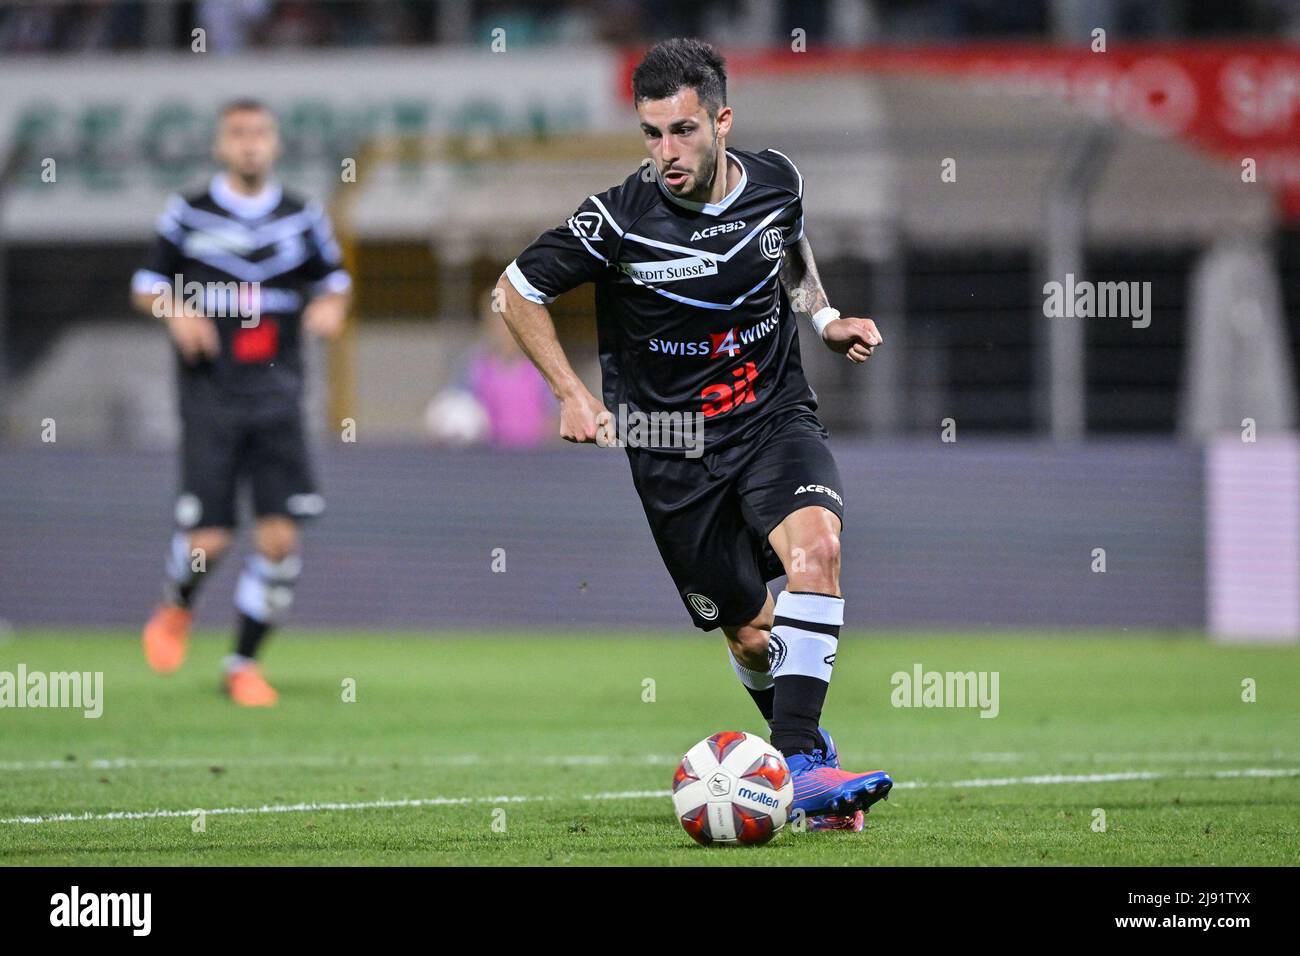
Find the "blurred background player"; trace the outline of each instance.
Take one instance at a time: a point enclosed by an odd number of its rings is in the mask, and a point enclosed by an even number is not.
[[[176,527],[168,554],[166,596],[144,628],[143,643],[147,664],[160,674],[171,674],[183,664],[192,617],[190,608],[203,579],[228,548],[237,522],[237,495],[242,482],[250,484],[256,523],[255,544],[236,586],[237,619],[234,652],[225,660],[224,688],[234,702],[248,706],[272,706],[278,698],[255,661],[268,632],[289,612],[300,568],[298,523],[324,510],[314,482],[304,434],[302,330],[331,339],[343,329],[352,286],[322,207],[287,194],[270,173],[281,149],[276,120],[265,104],[239,99],[221,109],[213,149],[222,169],[201,193],[171,199],[157,224],[158,236],[149,260],[132,278],[132,305],[164,322],[176,348],[182,428],[181,487],[175,510]]]

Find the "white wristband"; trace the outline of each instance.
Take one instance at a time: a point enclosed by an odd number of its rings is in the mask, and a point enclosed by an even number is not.
[[[825,327],[830,323],[840,318],[840,312],[836,309],[830,306],[826,306],[811,316],[811,320],[819,336],[823,335]]]

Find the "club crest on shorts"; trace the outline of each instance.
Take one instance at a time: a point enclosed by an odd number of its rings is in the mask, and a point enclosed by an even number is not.
[[[769,637],[768,647],[769,671],[774,674],[778,671],[786,656],[787,650],[786,644],[780,637],[773,633]]]
[[[203,510],[201,501],[197,496],[191,493],[184,493],[178,497],[175,505],[174,516],[177,525],[183,528],[191,528],[196,526],[201,519]]]
[[[706,620],[715,620],[718,616],[719,610],[716,604],[709,598],[699,593],[687,593],[686,598],[692,609],[702,618]]]

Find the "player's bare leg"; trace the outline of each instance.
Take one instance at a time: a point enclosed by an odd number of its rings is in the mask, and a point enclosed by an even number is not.
[[[191,603],[205,576],[229,547],[231,538],[229,530],[224,528],[198,528],[188,532],[178,531],[173,537],[167,562],[168,584],[166,598],[156,609],[144,628],[142,642],[147,664],[158,674],[170,674],[179,669],[185,659],[192,620]]]
[[[787,572],[787,591],[839,597],[839,519],[833,512],[821,507],[807,507],[792,513],[771,532],[769,540]],[[776,612],[776,604],[769,590],[763,609],[747,624],[723,628],[730,649],[733,668],[768,722],[772,724],[775,689],[770,667],[770,638]],[[822,747],[825,743],[819,738],[807,742],[809,747]]]
[[[807,808],[813,828],[862,829],[861,812],[888,794],[893,781],[882,771],[854,775],[826,759],[833,746],[819,725],[836,655],[844,603],[839,586],[841,521],[835,513],[818,505],[791,512],[768,536],[787,573],[787,587],[776,599],[770,639],[770,660],[774,687],[771,743],[786,755],[795,781],[795,809]],[[824,810],[829,797],[831,811]]]
[[[771,532],[768,539],[787,572],[787,591],[816,593],[839,597],[840,551],[840,520],[831,510],[818,506],[809,506],[793,512]]]
[[[730,661],[740,681],[755,702],[766,721],[771,723],[774,688],[769,666],[769,639],[776,605],[769,590],[764,605],[755,618],[743,625],[726,626],[722,628],[728,644]]]
[[[235,652],[226,659],[225,689],[235,703],[245,706],[273,706],[279,695],[264,678],[256,661],[258,650],[273,627],[282,621],[292,604],[294,588],[301,566],[298,554],[299,536],[296,521],[284,515],[269,515],[258,518],[255,535],[255,553],[250,556],[237,586],[236,603],[239,613],[238,635]]]
[[[747,624],[722,628],[728,643],[733,669],[769,724],[772,720],[775,689],[769,661],[770,633],[774,623],[775,603],[769,590],[762,610]],[[811,830],[843,830],[857,832],[864,829],[863,812],[859,810],[849,815],[822,814],[810,817],[808,823]],[[838,755],[829,732],[819,726],[819,732],[823,741],[828,764],[838,768]]]
[[[772,727],[772,744],[786,754],[825,748],[818,726],[835,656],[844,603],[839,590],[840,554],[840,518],[828,509],[812,505],[790,513],[769,535],[769,542],[787,571],[787,586],[776,600],[770,655],[775,687]]]

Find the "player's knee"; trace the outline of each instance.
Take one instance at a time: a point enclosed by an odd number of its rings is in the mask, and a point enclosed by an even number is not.
[[[822,528],[792,548],[787,573],[795,589],[832,591],[837,587],[840,569],[840,542],[838,534],[830,528]]]
[[[190,532],[188,536],[188,545],[192,555],[196,552],[201,555],[209,562],[214,562],[229,548],[231,541],[231,535],[228,530],[216,528],[200,528]]]
[[[271,562],[279,562],[296,553],[298,549],[298,535],[296,525],[289,519],[274,518],[276,519],[265,519],[258,524],[256,538],[256,550]]]
[[[768,645],[770,630],[754,625],[744,625],[726,634],[733,653],[739,662],[745,666],[757,670],[766,670],[768,658]]]

